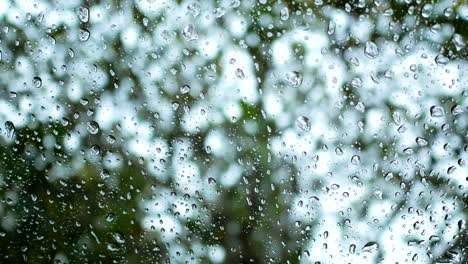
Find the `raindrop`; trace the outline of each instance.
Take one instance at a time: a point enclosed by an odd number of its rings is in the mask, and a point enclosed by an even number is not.
[[[37,76],[33,78],[33,86],[36,88],[40,88],[42,85],[42,79],[39,77]]]
[[[84,42],[88,40],[90,36],[90,32],[87,30],[83,29],[79,29],[79,40],[83,42]]]
[[[77,11],[78,16],[81,22],[85,23],[89,21],[89,9],[85,7],[79,7]]]
[[[456,170],[457,168],[454,166],[450,166],[447,170],[447,174],[449,175],[453,174]]]
[[[280,16],[281,20],[285,21],[289,19],[289,11],[287,7],[283,7],[280,12]]]
[[[6,130],[6,134],[8,138],[12,138],[15,132],[15,128],[14,124],[10,121],[6,121],[4,125]]]
[[[430,107],[430,113],[432,117],[443,117],[444,115],[444,109],[440,106],[435,105]]]
[[[440,66],[444,66],[444,65],[448,64],[449,60],[448,58],[442,55],[437,55],[435,58],[435,60],[436,64]]]
[[[362,251],[367,252],[373,253],[371,252],[373,252],[379,248],[379,244],[376,242],[369,242],[367,243],[363,246]]]
[[[309,118],[308,118],[304,116],[301,116],[296,119],[296,124],[298,127],[304,131],[309,132],[311,129],[311,124]]]
[[[372,59],[376,58],[379,54],[379,50],[376,44],[370,41],[367,41],[365,45],[364,53],[367,57]]]
[[[237,78],[242,80],[245,79],[245,75],[242,69],[238,68],[237,70],[236,68],[235,74]]]
[[[97,155],[99,155],[101,150],[99,146],[98,145],[94,145],[92,146],[91,147],[91,153],[96,156]]]
[[[452,115],[455,115],[453,116],[461,114],[465,111],[463,109],[460,105],[456,105],[452,107],[451,111]]]
[[[351,244],[349,248],[349,252],[350,254],[354,254],[356,249],[356,245],[355,244]]]
[[[183,94],[189,93],[191,89],[192,88],[188,85],[182,85],[184,86],[180,87],[180,92]]]
[[[335,150],[335,153],[339,156],[341,156],[343,154],[343,150],[339,147],[338,146]]]
[[[200,13],[201,12],[201,8],[199,4],[197,3],[192,3],[188,5],[187,8],[188,13],[194,17],[197,17]]]
[[[211,185],[215,185],[216,184],[216,180],[214,178],[210,177],[209,179],[208,177],[208,183]]]
[[[198,39],[198,33],[193,24],[190,24],[185,27],[184,28],[182,34],[186,41],[193,41]]]
[[[102,170],[99,174],[100,178],[104,180],[105,179],[109,178],[110,176],[109,170],[108,172],[105,168],[104,170]]]
[[[89,133],[94,135],[98,133],[99,131],[99,125],[98,123],[94,121],[89,121],[91,122],[87,122],[87,129]]]
[[[122,234],[123,233],[117,232],[113,234],[113,237],[116,242],[120,244],[126,243],[125,242],[124,235]]]
[[[416,143],[420,146],[424,146],[428,145],[428,141],[424,138],[421,137],[417,137],[416,139]]]
[[[361,156],[355,155],[353,157],[352,155],[351,162],[353,165],[359,165],[361,160],[360,157]]]
[[[433,6],[430,4],[425,4],[422,9],[421,12],[421,16],[424,18],[429,18],[431,15],[433,11]]]
[[[295,71],[290,71],[292,72],[288,72],[285,77],[289,85],[293,87],[299,87],[302,83],[303,79],[301,74],[299,72]]]

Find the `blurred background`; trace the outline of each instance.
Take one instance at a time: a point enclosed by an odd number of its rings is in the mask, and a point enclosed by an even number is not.
[[[468,144],[468,5],[467,1],[381,0],[326,1],[322,0],[148,0],[76,1],[0,0],[0,263],[467,263]]]

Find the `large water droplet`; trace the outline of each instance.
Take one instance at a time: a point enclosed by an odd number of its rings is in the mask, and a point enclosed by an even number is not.
[[[356,155],[354,155],[353,157],[352,155],[351,162],[353,165],[359,165],[361,160],[360,156]]]
[[[364,53],[367,57],[372,59],[376,58],[379,54],[379,50],[376,44],[370,41],[367,41],[365,45]]]
[[[300,73],[296,71],[290,71],[292,72],[288,72],[285,77],[289,85],[293,87],[299,87],[302,83],[303,79],[301,73]]]
[[[80,21],[85,23],[89,21],[89,9],[85,7],[79,7],[77,11],[78,16]]]
[[[180,92],[183,94],[189,93],[191,89],[192,88],[188,85],[182,85],[184,86],[180,87]]]
[[[446,57],[442,55],[438,55],[435,57],[435,61],[437,65],[442,66],[443,66],[449,63],[449,59]]]
[[[452,107],[451,111],[452,115],[455,115],[453,116],[461,114],[465,111],[463,109],[460,105],[456,105]]]
[[[280,12],[280,16],[281,20],[285,21],[289,19],[289,9],[287,7],[283,7]]]
[[[309,132],[311,129],[311,124],[309,118],[308,118],[304,116],[299,116],[296,121],[296,125],[301,129],[307,132]]]
[[[15,128],[14,124],[10,121],[6,121],[4,125],[6,130],[6,134],[8,138],[12,138],[15,132]]]
[[[185,40],[189,41],[193,41],[198,39],[198,33],[194,25],[192,24],[190,24],[183,28],[182,34]]]
[[[430,4],[425,4],[422,9],[421,12],[421,16],[424,18],[429,18],[432,14],[433,10],[433,6]]]
[[[420,146],[424,146],[428,145],[428,141],[424,138],[421,137],[417,137],[416,139],[416,143]]]
[[[379,244],[376,242],[372,242],[374,241],[366,243],[363,247],[362,250],[362,251],[367,252],[371,252],[371,253],[378,249],[379,248]]]
[[[88,40],[90,36],[90,32],[88,30],[84,29],[79,29],[79,40],[83,42]]]
[[[432,117],[443,117],[444,115],[444,109],[440,106],[435,105],[430,107],[430,113]]]
[[[245,75],[242,69],[238,68],[237,70],[236,68],[235,74],[237,78],[242,80],[245,79]]]
[[[194,17],[197,17],[200,13],[201,12],[201,8],[199,4],[197,3],[192,3],[188,5],[187,8],[188,13]]]
[[[91,122],[87,122],[87,130],[89,133],[94,135],[98,133],[99,131],[99,125],[98,123],[94,121],[89,121]]]
[[[37,77],[33,77],[33,86],[36,88],[40,88],[42,85],[42,79],[40,77],[36,76]]]

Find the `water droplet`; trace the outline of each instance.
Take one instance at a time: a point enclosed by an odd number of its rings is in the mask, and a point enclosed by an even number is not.
[[[42,79],[40,77],[36,76],[37,77],[33,77],[33,86],[36,88],[40,88],[42,85]]]
[[[110,176],[109,170],[108,172],[105,168],[104,170],[102,170],[99,174],[100,178],[104,180],[105,179],[109,178]]]
[[[360,157],[361,156],[355,155],[353,157],[352,155],[351,162],[353,165],[359,165],[361,160]]]
[[[301,116],[297,118],[296,123],[297,126],[304,131],[309,132],[311,129],[311,124],[309,118],[308,118],[304,116]]]
[[[421,12],[421,16],[424,18],[429,18],[432,14],[433,10],[433,6],[430,4],[425,4],[422,9]]]
[[[187,8],[188,13],[194,17],[197,17],[200,13],[201,12],[201,8],[199,4],[197,3],[192,3],[188,5]]]
[[[188,85],[182,85],[184,86],[180,87],[180,92],[183,94],[189,93],[191,89],[192,88]]]
[[[10,121],[6,121],[4,125],[6,130],[6,135],[8,138],[12,138],[15,133],[15,128],[14,124]]]
[[[288,72],[285,77],[286,77],[286,80],[290,86],[295,87],[299,87],[302,83],[303,79],[301,74],[299,72],[295,71],[290,71],[292,72]]]
[[[215,185],[216,184],[216,180],[214,178],[210,177],[208,180],[208,183],[211,185]]]
[[[87,122],[87,129],[89,133],[94,135],[98,133],[99,131],[99,125],[98,123],[94,121],[89,121],[91,122]]]
[[[77,11],[78,16],[80,21],[84,23],[88,22],[89,20],[89,9],[85,7],[79,7]]]
[[[339,156],[341,156],[343,154],[343,150],[339,147],[338,146],[335,150],[335,153]]]
[[[362,250],[362,251],[367,252],[373,253],[371,252],[373,252],[379,248],[379,244],[376,242],[372,242],[374,241],[366,243],[363,247]]]
[[[91,151],[92,155],[95,155],[96,156],[100,154],[101,150],[101,149],[98,145],[95,145],[91,146]]]
[[[88,30],[84,29],[79,29],[79,40],[83,42],[87,41],[88,40],[90,36],[90,32]]]
[[[393,112],[392,115],[392,119],[395,124],[396,125],[400,125],[401,123],[401,117],[399,112]]]
[[[416,139],[416,143],[420,146],[424,146],[428,145],[428,141],[424,138],[421,137],[417,137]]]
[[[237,70],[236,68],[235,74],[237,78],[242,80],[245,79],[245,75],[242,69],[238,68]]]
[[[354,254],[356,249],[356,245],[355,244],[351,244],[349,248],[349,252],[350,254]]]
[[[440,106],[435,105],[430,107],[430,113],[432,117],[443,117],[444,115],[444,109]]]
[[[289,9],[287,7],[283,7],[280,12],[280,16],[281,20],[285,21],[289,19]]]
[[[454,166],[450,166],[447,170],[447,174],[449,175],[453,174],[456,170],[457,168]]]
[[[120,244],[126,243],[125,242],[124,235],[122,234],[123,233],[117,232],[113,234],[113,237],[116,242]]]
[[[376,44],[370,41],[367,41],[365,45],[364,53],[367,57],[372,59],[376,58],[379,54],[379,50]]]
[[[456,105],[452,107],[451,111],[452,115],[455,115],[453,116],[461,114],[465,111],[463,109],[460,105]]]
[[[384,178],[386,180],[384,181],[388,181],[391,180],[394,176],[392,172],[390,172],[386,174]]]
[[[198,33],[193,24],[190,24],[185,27],[184,28],[182,34],[186,41],[193,41],[198,39]]]
[[[438,55],[435,57],[435,61],[437,65],[442,66],[443,66],[449,63],[449,59],[446,57],[442,55]]]

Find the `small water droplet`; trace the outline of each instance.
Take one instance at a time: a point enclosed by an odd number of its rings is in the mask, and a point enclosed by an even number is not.
[[[199,4],[197,3],[192,3],[188,5],[187,8],[188,13],[194,17],[197,17],[200,13],[201,12],[201,8]]]
[[[443,66],[449,63],[449,59],[448,58],[444,56],[439,54],[439,55],[436,56],[435,59],[436,64],[440,66]]]
[[[79,40],[83,42],[87,41],[88,40],[90,36],[90,32],[88,30],[84,29],[79,29]]]
[[[15,132],[15,127],[13,123],[14,122],[8,121],[6,121],[4,125],[6,130],[6,135],[8,138],[12,138],[14,136]]]
[[[216,180],[214,178],[210,177],[208,180],[208,183],[211,185],[215,185],[216,184]]]
[[[190,25],[185,26],[182,32],[182,34],[186,41],[194,41],[198,39],[198,33],[194,25],[192,24],[188,24]]]
[[[424,146],[428,145],[428,141],[424,138],[421,137],[417,137],[416,139],[416,143],[420,146]]]
[[[367,252],[373,253],[371,252],[373,252],[379,248],[379,244],[376,242],[372,242],[374,241],[366,243],[363,247],[362,250],[362,251]]]
[[[87,129],[89,133],[94,135],[98,133],[99,131],[99,125],[98,123],[94,121],[89,121],[91,122],[87,122]]]
[[[425,4],[421,10],[421,16],[424,18],[428,18],[432,15],[433,9],[433,5],[429,4]]]
[[[297,126],[304,131],[309,132],[311,129],[311,124],[309,118],[308,118],[304,116],[301,116],[297,118],[296,123]]]
[[[37,77],[33,77],[33,86],[36,88],[40,88],[42,85],[42,79],[40,77],[36,76]]]
[[[364,52],[364,53],[368,58],[372,59],[376,58],[379,54],[379,50],[376,44],[370,41],[367,41],[365,45]]]
[[[237,78],[242,80],[245,79],[245,75],[242,69],[238,68],[237,70],[236,68],[235,75]]]
[[[463,109],[460,105],[456,105],[452,107],[451,112],[453,116],[461,114],[465,111]]]
[[[449,175],[453,174],[456,170],[457,168],[454,166],[450,166],[447,170],[447,174]]]
[[[301,73],[300,73],[296,71],[290,71],[292,72],[288,72],[285,77],[289,85],[293,87],[299,87],[302,83],[303,79]]]
[[[430,107],[430,113],[432,117],[443,117],[444,115],[444,109],[440,106],[435,105]]]
[[[285,21],[289,19],[289,9],[287,7],[283,7],[280,12],[280,16],[281,20]]]
[[[352,155],[351,162],[353,165],[359,165],[361,160],[360,156],[356,155],[354,155],[353,157]]]
[[[180,87],[180,92],[183,94],[189,93],[191,89],[192,88],[188,85],[184,85]]]
[[[80,21],[84,23],[88,22],[89,20],[89,9],[85,7],[79,7],[77,11],[78,16]]]

